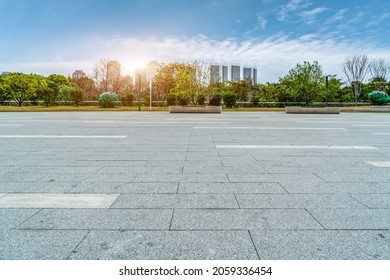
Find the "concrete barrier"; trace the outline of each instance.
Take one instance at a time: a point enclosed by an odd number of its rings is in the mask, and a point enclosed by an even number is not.
[[[338,107],[329,107],[315,108],[307,107],[309,108],[303,107],[296,107],[290,106],[292,107],[285,107],[286,113],[295,114],[339,114],[340,112],[340,108]]]
[[[222,106],[169,106],[169,112],[172,113],[221,113],[222,111]]]

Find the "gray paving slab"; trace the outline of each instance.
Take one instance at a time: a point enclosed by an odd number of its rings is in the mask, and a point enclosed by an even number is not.
[[[390,209],[327,209],[325,212],[321,209],[307,209],[313,216],[321,225],[327,229],[363,229],[361,230],[368,229],[378,230],[381,229],[390,229]]]
[[[253,173],[257,174],[262,173],[268,173],[266,169],[262,167],[258,166],[249,166],[251,167],[245,166],[237,166],[233,167],[229,166],[230,167],[220,166],[216,167],[212,166],[195,167],[191,166],[186,166],[188,167],[184,167],[183,172],[185,174],[189,173],[200,174],[228,174],[226,173],[233,174],[248,174]]]
[[[189,231],[97,231],[93,230],[88,235],[74,251],[70,256],[70,259],[102,259],[109,260],[107,259],[158,260],[196,260],[247,259],[249,260],[258,258],[254,247],[250,237],[248,231],[197,231],[193,232]]]
[[[217,208],[238,208],[238,205],[234,195],[230,194],[122,194],[115,202],[112,206],[112,208],[172,208],[176,209],[181,208],[206,208],[210,209]]]
[[[90,167],[80,166],[76,167],[70,166],[53,167],[43,166],[28,166],[26,167],[20,167],[20,168],[16,170],[16,172],[21,173],[25,173],[46,174],[51,174],[55,173],[64,174],[76,174],[80,173],[85,174],[95,173],[99,171],[102,167]]]
[[[119,167],[134,166],[145,166],[148,162],[147,160],[141,161],[143,160],[110,160],[106,159],[94,160],[91,158],[95,156],[92,156],[89,155],[85,158],[88,158],[88,160],[76,160],[71,163],[71,165],[78,166],[106,166],[104,167],[113,166]]]
[[[222,164],[221,160],[202,160],[194,161],[196,160],[190,161],[182,160],[184,161],[176,160],[168,160],[170,161],[164,160],[150,160],[147,164],[147,166],[167,166],[182,167],[189,166],[194,167],[215,166],[222,166]]]
[[[178,189],[179,183],[124,183],[116,182],[118,183],[95,182],[81,182],[67,192],[76,193],[117,193],[121,194],[132,193],[176,193]]]
[[[8,173],[1,175],[1,180],[4,182],[33,182],[38,180],[44,177],[45,176],[41,174],[27,173],[23,173],[13,172],[15,173],[8,172]]]
[[[180,183],[179,190],[178,188],[178,193],[252,193],[250,194],[259,193],[286,193],[286,191],[282,188],[280,184],[276,183]]]
[[[267,231],[251,230],[250,232],[259,255],[260,259],[269,260],[365,260],[390,260],[390,231],[367,230],[341,230],[329,231],[307,230],[289,231],[271,230]]]
[[[163,209],[76,209],[43,209],[43,210],[19,226],[18,229],[98,229],[117,229],[152,230],[165,230],[169,229],[173,210]]]
[[[134,178],[133,182],[189,182],[224,182],[228,182],[228,178],[227,178],[226,174],[139,174]]]
[[[365,205],[370,208],[384,208],[389,209],[390,207],[390,193],[386,193],[388,194],[352,194],[352,197],[358,201],[359,201]]]
[[[288,192],[291,193],[365,193],[390,193],[390,185],[383,183],[384,184],[378,183],[329,183],[325,182],[321,183],[303,182],[292,182],[284,181],[279,184]]]
[[[237,200],[241,208],[310,208],[308,209],[317,208],[366,208],[368,207],[346,194],[236,194]]]
[[[254,246],[248,239],[252,237],[261,258],[327,259],[389,259],[384,252],[388,243],[390,179],[388,168],[368,164],[368,162],[389,162],[390,146],[386,135],[378,135],[390,121],[390,114],[288,115],[283,113],[231,112],[215,115],[172,115],[165,112],[65,112],[51,113],[32,113],[1,113],[0,118],[5,117],[21,126],[0,128],[1,134],[82,135],[125,135],[124,139],[104,139],[50,138],[34,139],[0,138],[0,200],[3,194],[121,194],[114,207],[147,207],[147,209],[130,208],[90,209],[0,209],[0,229],[21,232],[7,235],[21,254],[14,257],[39,258],[48,248],[33,247],[34,239],[40,244],[43,235],[32,232],[47,232],[53,248],[64,245],[67,249],[46,253],[53,258],[64,258],[79,234],[69,234],[62,243],[52,232],[92,231],[72,255],[76,259],[88,258],[205,259],[253,258]],[[265,149],[273,145],[317,146],[368,146],[376,148],[371,150]],[[217,145],[263,145],[264,149],[217,149]],[[99,243],[101,238],[107,238],[107,244]],[[263,244],[263,237],[271,240]],[[245,245],[242,251],[239,246],[240,242]],[[297,242],[304,245],[295,248]]]
[[[39,210],[37,209],[8,209],[0,208],[0,229],[11,229],[16,227],[21,224],[29,218],[39,212]]]
[[[0,192],[5,193],[27,192],[40,192],[42,188],[46,185],[46,183],[40,182],[20,182],[22,181],[14,182],[8,182],[0,181]]]
[[[369,173],[349,174],[341,173],[337,172],[339,173],[316,173],[317,176],[328,182],[348,182],[352,183],[353,182],[358,183],[362,182],[373,183],[390,183],[390,173]]]
[[[74,248],[81,242],[88,232],[85,230],[0,230],[0,260],[66,260]]]
[[[264,209],[210,210],[188,209],[179,209],[174,212],[171,229],[178,230],[239,230],[262,229],[321,229],[323,228],[305,209]]]
[[[312,183],[320,183],[325,181],[314,174],[227,174],[228,178],[229,178],[229,182],[236,183],[234,182],[241,183],[252,183],[261,182],[259,183],[266,182],[294,182],[298,184],[301,183],[311,182]]]
[[[103,173],[122,174],[178,174],[183,173],[183,168],[181,167],[175,167],[160,166],[156,167],[103,167],[96,173]]]

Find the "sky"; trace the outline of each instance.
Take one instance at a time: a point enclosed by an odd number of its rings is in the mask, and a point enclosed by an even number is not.
[[[298,63],[318,61],[326,74],[336,74],[343,80],[341,66],[347,56],[365,54],[372,57],[390,58],[390,2],[382,0],[236,0],[94,0],[13,0],[0,2],[0,72],[5,71],[42,74],[46,76],[55,73],[70,76],[77,68],[91,75],[93,67],[101,59],[113,59],[121,63],[124,74],[132,74],[136,68],[143,68],[151,60],[167,63],[176,61],[183,62],[201,61],[206,63],[235,64],[258,67],[259,83],[276,82]]]

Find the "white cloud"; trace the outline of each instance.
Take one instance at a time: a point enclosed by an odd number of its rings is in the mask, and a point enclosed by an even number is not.
[[[324,7],[319,7],[308,11],[304,11],[300,13],[299,12],[299,16],[303,19],[305,23],[311,23],[316,20],[315,19],[318,14],[322,13],[328,9]]]
[[[291,0],[291,1],[284,5],[281,5],[278,10],[276,14],[277,16],[277,20],[281,21],[285,21],[288,17],[291,12],[295,12],[301,9],[307,8],[308,7],[312,5],[311,3],[305,0]]]
[[[259,27],[263,30],[264,30],[268,22],[268,21],[264,16],[258,15],[257,14],[257,19]]]
[[[347,9],[342,9],[340,10],[339,10],[325,23],[330,24],[335,23],[335,22],[343,20],[344,18],[345,13],[349,10]]]
[[[331,74],[337,74],[342,78],[341,65],[346,56],[351,56],[351,50],[355,53],[361,53],[377,57],[390,57],[390,49],[357,44],[349,42],[337,41],[330,39],[322,40],[312,35],[307,35],[297,39],[291,39],[286,36],[278,36],[261,40],[251,40],[239,41],[233,38],[222,40],[212,40],[205,36],[159,39],[155,38],[141,39],[133,37],[119,37],[111,38],[95,37],[78,45],[66,46],[61,50],[62,56],[60,60],[55,60],[56,55],[42,57],[33,62],[20,61],[16,63],[3,65],[5,71],[19,71],[27,73],[36,73],[46,75],[54,73],[69,75],[76,69],[81,69],[91,74],[94,64],[102,58],[116,59],[122,64],[124,72],[131,74],[135,68],[146,66],[147,62],[153,59],[163,62],[184,61],[188,62],[196,60],[207,62],[215,62],[229,64],[238,63],[258,67],[259,77],[259,82],[275,82],[281,77],[287,74],[290,69],[300,62],[317,60],[323,67],[325,72]]]

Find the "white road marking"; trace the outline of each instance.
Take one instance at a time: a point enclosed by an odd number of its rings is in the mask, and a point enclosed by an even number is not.
[[[115,201],[119,196],[119,194],[9,194],[4,196],[0,197],[0,208],[109,208]]]
[[[378,162],[367,162],[367,163],[376,167],[390,167],[390,162],[382,161]]]
[[[0,135],[0,138],[127,138],[127,136],[119,135]]]
[[[249,130],[343,130],[346,128],[318,128],[300,127],[192,127],[195,129],[225,129],[230,130],[228,129],[235,130],[241,130],[239,129],[246,130],[244,129]]]
[[[314,146],[302,145],[216,145],[216,148],[225,149],[318,149],[339,150],[373,150],[377,149],[376,147],[368,146],[320,146],[312,145]]]

